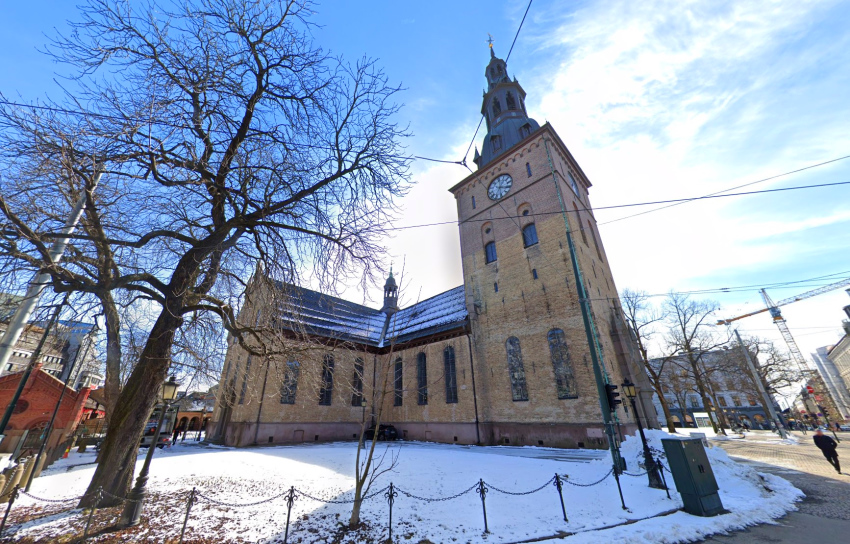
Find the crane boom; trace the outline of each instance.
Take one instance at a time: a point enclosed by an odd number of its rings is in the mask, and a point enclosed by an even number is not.
[[[762,309],[742,315],[717,321],[717,325],[727,325],[735,321],[758,314],[770,311],[772,315],[775,309],[797,301],[804,300],[844,286],[850,285],[850,277],[812,290],[808,291],[792,297],[781,300],[777,303],[772,303],[768,296],[765,301],[766,307]],[[764,297],[766,294],[763,289],[761,291]]]

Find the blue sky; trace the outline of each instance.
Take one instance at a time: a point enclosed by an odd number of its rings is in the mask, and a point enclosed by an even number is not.
[[[600,206],[702,195],[849,154],[848,127],[850,123],[850,2],[763,1],[579,1],[535,0],[507,67],[528,92],[528,110],[539,122],[551,121],[591,180],[591,203]],[[618,288],[642,289],[652,293],[786,282],[842,272],[850,278],[850,186],[695,202],[612,223],[602,224],[644,209],[598,211],[596,215]],[[353,60],[363,55],[377,58],[392,80],[404,85],[402,118],[414,135],[407,143],[411,154],[454,160],[462,158],[478,122],[488,33],[494,35],[496,53],[505,56],[526,6],[525,1],[329,2],[318,5],[316,42]],[[32,101],[47,93],[58,96],[53,63],[34,49],[75,13],[74,2],[9,3],[3,8],[7,24],[0,38],[0,92]],[[456,226],[401,230],[386,245],[397,267],[404,260],[409,300],[428,297],[462,283]],[[398,227],[457,219],[453,199],[446,190],[469,173],[463,167],[417,161],[414,165],[415,188],[404,202]],[[842,289],[783,309],[804,353],[837,340],[848,295]],[[743,189],[762,189],[850,180],[850,159]],[[727,316],[752,310],[761,304],[756,288],[742,292],[712,295]],[[769,319],[765,315],[740,322],[743,330],[779,339]],[[770,291],[777,301],[833,280],[821,280]],[[346,298],[362,299],[362,294],[348,290]]]

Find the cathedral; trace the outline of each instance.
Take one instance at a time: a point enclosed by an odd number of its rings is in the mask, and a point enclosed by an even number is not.
[[[646,427],[658,426],[650,388],[622,313],[617,291],[589,199],[590,182],[551,124],[542,125],[527,115],[524,89],[491,48],[482,107],[487,129],[481,151],[475,151],[476,170],[449,189],[456,198],[463,274],[463,285],[400,309],[398,287],[391,271],[385,284],[383,308],[377,309],[269,279],[259,271],[249,284],[239,319],[269,333],[265,341],[290,346],[283,355],[261,358],[249,355],[238,343],[230,341],[209,436],[213,441],[234,446],[357,439],[362,429],[376,423],[393,425],[402,439],[464,444],[537,445],[570,448],[608,448],[616,424],[618,437],[634,428],[635,416],[628,401],[617,407],[607,431],[603,418],[605,383],[620,385],[627,380],[638,385],[637,409]],[[588,300],[583,315],[580,295]]]

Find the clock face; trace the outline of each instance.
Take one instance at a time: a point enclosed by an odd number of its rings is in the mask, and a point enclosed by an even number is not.
[[[488,190],[488,196],[493,200],[499,200],[507,194],[512,185],[512,178],[507,174],[502,174],[494,179],[490,184]]]

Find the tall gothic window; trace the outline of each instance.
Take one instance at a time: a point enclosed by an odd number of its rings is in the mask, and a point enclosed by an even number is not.
[[[245,399],[247,388],[247,381],[249,374],[252,362],[252,357],[248,356],[246,363],[244,372],[243,376],[243,380],[238,402],[239,404],[243,404]]]
[[[453,346],[447,346],[444,351],[444,369],[446,396],[446,403],[458,403],[457,391],[456,368],[455,352]]]
[[[295,404],[298,380],[300,373],[300,364],[296,361],[292,361],[287,363],[283,382],[281,386],[280,401],[281,404]]]
[[[325,355],[322,364],[322,373],[319,398],[319,405],[323,405],[330,406],[332,403],[333,383],[334,359],[332,355]]]
[[[428,405],[427,373],[426,356],[425,352],[420,352],[417,356],[417,381],[418,403],[420,405]]]
[[[581,222],[581,218],[579,210],[575,202],[573,204],[575,210],[577,221],[578,226],[579,224],[579,230],[582,238],[585,245],[589,247],[588,241],[586,235],[585,230]]]
[[[522,233],[524,246],[527,247],[537,244],[538,240],[535,224],[531,223],[522,228]]]
[[[595,248],[599,259],[604,262],[598,242],[592,225],[589,220],[587,220],[588,228],[591,234],[592,238],[594,242]]]
[[[400,357],[396,359],[394,367],[394,406],[402,406],[403,400],[403,363]]]
[[[488,242],[485,246],[485,262],[490,263],[496,261],[497,259],[496,247],[495,242]]]
[[[517,108],[516,101],[512,92],[508,91],[506,94],[506,101],[507,109],[510,110],[516,110]]]
[[[364,361],[361,357],[355,359],[353,383],[352,406],[359,407],[362,405],[363,395],[363,383]]]
[[[512,401],[528,401],[528,393],[519,339],[515,337],[510,337],[506,342],[506,349],[509,375],[511,383]]]
[[[577,398],[578,394],[570,356],[568,347],[566,343],[564,331],[560,329],[551,329],[548,334],[548,340],[552,362],[553,366],[558,397],[560,399]]]
[[[492,103],[492,113],[494,118],[498,116],[501,112],[501,105],[499,100],[498,97],[494,97]]]

